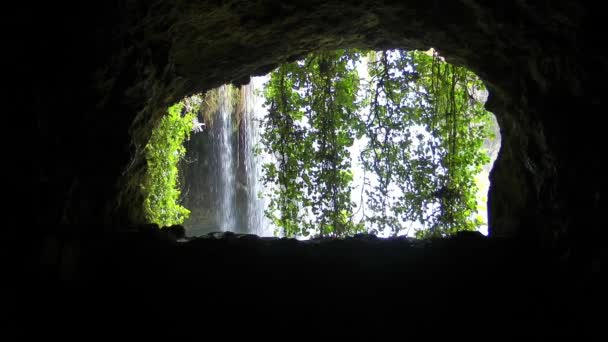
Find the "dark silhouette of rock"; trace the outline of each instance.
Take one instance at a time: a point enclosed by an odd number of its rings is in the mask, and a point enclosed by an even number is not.
[[[404,321],[430,335],[446,331],[453,335],[482,334],[482,328],[470,327],[475,316],[495,336],[527,336],[539,339],[569,336],[578,341],[599,330],[605,289],[598,285],[606,207],[603,168],[605,95],[608,53],[603,49],[605,13],[601,1],[398,1],[326,0],[322,1],[240,0],[214,1],[116,1],[16,3],[4,18],[7,52],[3,54],[7,103],[19,108],[5,113],[26,121],[22,128],[37,153],[22,164],[31,167],[19,183],[28,214],[18,216],[20,223],[8,228],[24,232],[15,245],[25,257],[7,260],[20,266],[20,307],[24,308],[22,335],[37,330],[38,322],[52,323],[61,337],[77,325],[115,337],[121,328],[152,335],[161,330],[190,335],[211,334],[212,328],[202,331],[184,328],[203,324],[196,313],[211,313],[225,322],[236,316],[288,326],[295,324],[355,331],[385,327],[387,321],[405,337],[413,334]],[[138,179],[146,170],[142,149],[166,107],[188,95],[253,75],[265,74],[281,63],[294,60],[313,50],[351,47],[425,49],[433,46],[451,63],[467,66],[484,80],[490,93],[486,108],[495,113],[501,129],[502,146],[491,174],[489,201],[490,239],[467,236],[415,243],[405,240],[346,239],[305,243],[281,239],[241,239],[226,235],[213,239],[194,239],[183,244],[155,238],[156,230],[132,231],[122,228],[145,222]],[[102,314],[103,329],[91,327],[94,313]],[[482,295],[468,295],[468,291],[483,286]]]

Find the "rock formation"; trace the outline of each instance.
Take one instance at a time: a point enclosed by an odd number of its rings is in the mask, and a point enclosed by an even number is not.
[[[4,25],[8,38],[5,53],[10,101],[18,108],[13,114],[27,119],[34,131],[37,154],[31,161],[33,171],[24,182],[26,196],[32,199],[31,215],[22,219],[52,232],[55,224],[64,223],[90,233],[143,223],[137,179],[146,168],[140,152],[153,126],[169,105],[186,96],[230,82],[237,84],[246,83],[249,76],[265,74],[283,62],[294,60],[313,50],[345,47],[421,49],[436,48],[449,62],[469,67],[485,81],[490,92],[487,108],[495,114],[501,127],[502,147],[490,178],[489,213],[491,236],[529,241],[549,255],[576,263],[582,269],[600,271],[602,213],[606,211],[604,171],[600,166],[603,154],[604,83],[608,75],[607,53],[603,47],[603,10],[600,1],[546,1],[316,0],[136,1],[123,0],[59,4],[51,2],[34,7],[23,3],[7,14]],[[494,297],[509,287],[490,283]],[[73,248],[67,259],[80,255]],[[268,260],[261,256],[256,260],[263,264]],[[81,254],[86,246],[76,244]]]

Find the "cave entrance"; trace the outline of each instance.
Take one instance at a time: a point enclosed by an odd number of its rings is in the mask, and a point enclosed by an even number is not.
[[[448,64],[434,49],[426,51],[387,50],[383,51],[342,50],[311,53],[302,60],[282,65],[266,76],[252,78],[248,85],[237,87],[227,85],[184,99],[178,108],[183,122],[189,124],[192,132],[181,153],[178,167],[180,195],[175,206],[185,210],[181,220],[191,237],[217,231],[308,238],[312,236],[344,236],[359,233],[371,233],[382,237],[401,235],[423,237],[448,235],[460,230],[477,230],[487,235],[487,196],[489,185],[489,174],[500,147],[500,134],[494,114],[483,110],[488,93],[479,78],[468,70]]]

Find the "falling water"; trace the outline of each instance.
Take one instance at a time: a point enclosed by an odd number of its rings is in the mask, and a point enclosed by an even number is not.
[[[219,110],[219,122],[216,123],[221,128],[215,131],[216,136],[215,138],[218,143],[219,150],[218,157],[218,165],[220,189],[219,197],[220,203],[218,213],[218,225],[221,231],[225,231],[234,230],[236,221],[235,218],[235,169],[233,153],[232,135],[233,129],[232,121],[233,105],[231,100],[232,96],[232,90],[229,86],[223,85],[219,91],[219,99],[220,103]]]
[[[183,183],[184,205],[191,211],[191,215],[184,223],[189,235],[196,236],[215,231],[229,231],[267,236],[271,236],[273,231],[264,213],[267,204],[259,195],[264,188],[261,180],[263,163],[269,161],[269,156],[263,153],[255,155],[254,148],[260,143],[261,133],[260,121],[264,116],[263,100],[256,92],[264,86],[265,78],[252,78],[250,84],[241,88],[237,98],[235,87],[223,86],[217,89],[217,107],[212,114],[213,118],[207,128],[195,132],[187,143],[187,153],[182,169],[185,178]]]
[[[268,156],[260,151],[256,154],[253,149],[259,147],[261,136],[261,128],[260,123],[264,115],[262,104],[262,99],[256,94],[256,90],[262,88],[264,80],[263,78],[252,78],[250,84],[243,86],[241,90],[245,105],[242,125],[244,125],[243,159],[246,173],[247,201],[247,213],[246,222],[248,232],[262,236],[272,235],[269,226],[268,219],[264,216],[264,211],[266,204],[264,199],[259,196],[263,189],[263,185],[261,180],[262,172],[262,164],[268,160]]]

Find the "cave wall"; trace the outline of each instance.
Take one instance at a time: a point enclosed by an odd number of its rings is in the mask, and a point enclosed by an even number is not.
[[[490,233],[497,236],[524,236],[568,253],[571,245],[597,246],[601,211],[605,206],[601,188],[603,172],[598,163],[601,155],[602,82],[607,74],[606,53],[601,48],[601,12],[593,2],[559,1],[502,1],[498,3],[476,0],[450,1],[345,0],[175,1],[125,1],[116,0],[73,5],[46,4],[35,8],[17,8],[5,22],[5,27],[27,27],[8,38],[14,52],[9,57],[10,65],[20,66],[8,71],[14,78],[13,94],[34,129],[39,149],[28,184],[37,223],[77,223],[110,224],[137,223],[143,220],[137,204],[141,200],[136,179],[146,169],[141,150],[152,128],[167,106],[185,96],[229,82],[239,84],[247,82],[248,76],[265,74],[280,63],[298,58],[313,50],[343,47],[424,49],[433,46],[451,62],[467,66],[485,80],[490,92],[487,108],[496,115],[501,127],[502,148],[491,176],[492,185],[489,196]]]

